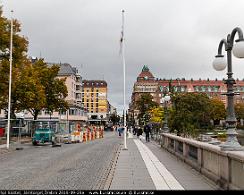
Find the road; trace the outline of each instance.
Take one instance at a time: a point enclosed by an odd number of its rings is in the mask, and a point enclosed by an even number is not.
[[[112,161],[115,157],[116,152],[121,143],[121,138],[118,138],[115,132],[104,132],[104,138],[98,139],[84,143],[70,144],[63,144],[62,147],[51,147],[50,145],[38,146],[35,147],[30,144],[25,144],[23,150],[19,150],[9,153],[0,155],[0,189],[5,190],[53,190],[57,189],[62,190],[96,190],[103,189]]]

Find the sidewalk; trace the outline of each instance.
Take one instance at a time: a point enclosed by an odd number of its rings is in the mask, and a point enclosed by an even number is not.
[[[19,147],[23,147],[25,143],[31,143],[32,139],[29,137],[24,137],[23,139],[22,137],[19,144],[18,140],[11,140],[10,143],[10,147],[11,148],[7,149],[7,144],[0,144],[0,154],[8,153],[10,150],[14,150]]]
[[[109,189],[112,190],[217,190],[218,186],[208,179],[177,158],[160,147],[156,142],[152,141],[146,143],[144,138],[140,140],[135,137],[131,139],[127,139],[127,146],[128,150],[123,150],[123,145],[119,154],[112,181]]]

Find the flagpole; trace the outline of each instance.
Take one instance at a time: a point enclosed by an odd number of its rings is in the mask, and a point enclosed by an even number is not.
[[[11,24],[10,41],[10,57],[9,61],[10,63],[9,80],[9,90],[8,107],[8,114],[7,135],[7,149],[9,149],[10,139],[10,125],[11,103],[11,93],[12,77],[12,55],[13,39],[13,19],[12,14],[13,16],[13,10],[11,10]]]
[[[124,113],[124,121],[123,119],[124,123],[123,125],[124,127],[124,148],[122,149],[127,150],[127,145],[126,140],[127,135],[126,118],[126,102],[125,95],[126,97],[125,90],[125,52],[124,35],[124,12],[126,11],[122,10],[122,39],[121,37],[122,44],[121,42],[122,46],[122,53],[123,69],[123,91],[124,105],[124,109],[123,107]]]

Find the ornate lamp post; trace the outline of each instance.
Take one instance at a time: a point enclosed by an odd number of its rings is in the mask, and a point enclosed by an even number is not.
[[[224,82],[227,86],[227,93],[223,94],[227,96],[227,116],[226,120],[227,126],[227,141],[224,143],[220,145],[221,149],[227,151],[231,151],[236,150],[234,151],[244,150],[244,147],[241,146],[238,141],[236,135],[237,135],[236,128],[236,120],[234,108],[234,95],[237,95],[234,91],[233,85],[235,84],[235,81],[232,76],[233,72],[232,71],[232,48],[233,50],[233,54],[238,58],[244,58],[244,44],[243,33],[241,29],[237,27],[230,33],[232,34],[228,34],[227,39],[222,39],[219,44],[218,51],[218,55],[216,55],[214,60],[213,62],[213,66],[215,70],[220,71],[224,70],[228,65],[227,70],[228,79]],[[223,54],[222,56],[222,52],[223,44],[225,47],[225,51],[227,51],[227,63]],[[238,34],[239,39],[236,40],[236,44],[234,46],[234,38],[236,34],[237,32]]]

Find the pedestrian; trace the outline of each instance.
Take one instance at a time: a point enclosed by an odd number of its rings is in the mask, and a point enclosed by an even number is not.
[[[133,128],[133,135],[136,135],[137,131],[137,127],[135,125]]]
[[[146,142],[149,142],[150,141],[150,137],[149,134],[151,133],[151,129],[149,125],[147,123],[144,127],[144,131],[146,135]]]
[[[141,139],[140,138],[140,137],[142,134],[142,128],[138,127],[137,130],[137,138]]]
[[[119,127],[118,129],[119,137],[121,137],[121,133],[124,131],[124,127]]]

